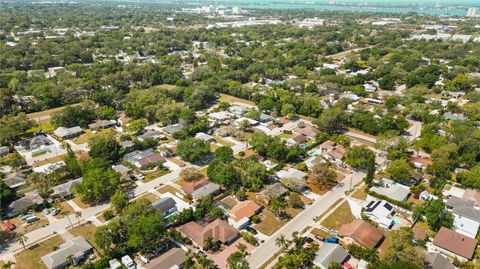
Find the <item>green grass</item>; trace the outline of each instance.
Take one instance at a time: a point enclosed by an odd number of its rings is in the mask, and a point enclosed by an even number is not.
[[[348,202],[345,201],[331,214],[320,224],[324,226],[331,229],[337,230],[343,225],[351,222],[355,219],[351,212],[350,206],[349,206]]]
[[[91,244],[95,249],[99,250],[98,246],[95,243],[95,234],[97,227],[93,224],[82,224],[84,225],[77,226],[67,231],[69,232],[76,237],[81,236]],[[75,226],[78,223],[74,223]],[[74,222],[74,220],[71,221]]]
[[[44,152],[35,153],[37,154],[32,154],[32,157],[38,157],[44,155],[48,153],[48,151],[42,151]]]
[[[63,239],[58,235],[55,236],[44,241],[38,244],[32,246],[21,252],[15,256],[16,261],[15,268],[18,269],[42,269],[47,268],[42,261],[41,257],[53,251],[57,247],[63,243],[64,243]]]

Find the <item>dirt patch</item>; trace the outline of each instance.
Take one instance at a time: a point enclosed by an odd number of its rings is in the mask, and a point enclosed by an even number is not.
[[[254,225],[254,228],[260,232],[266,235],[271,235],[276,231],[282,227],[286,222],[282,220],[277,219],[274,213],[268,210],[262,210],[264,211],[260,214],[261,222],[258,224]]]

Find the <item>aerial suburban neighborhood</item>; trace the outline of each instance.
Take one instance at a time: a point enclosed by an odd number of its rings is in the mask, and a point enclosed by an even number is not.
[[[124,268],[165,269],[180,268],[229,269],[319,269],[480,269],[480,20],[476,5],[384,3],[368,0],[363,4],[329,2],[319,3],[274,2],[226,1],[223,5],[202,1],[4,1],[0,1],[0,262],[2,269]]]

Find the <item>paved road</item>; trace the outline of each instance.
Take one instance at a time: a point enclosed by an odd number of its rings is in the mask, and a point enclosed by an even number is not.
[[[332,190],[325,194],[311,205],[277,231],[267,240],[261,245],[254,250],[248,258],[250,268],[258,268],[280,249],[279,247],[275,245],[276,238],[283,234],[287,239],[291,239],[291,234],[295,231],[301,231],[308,226],[313,226],[314,224],[313,218],[323,213],[339,199],[345,197],[345,193],[350,187],[350,181],[354,185],[360,182],[366,174],[359,172],[357,172],[347,177],[338,185]]]
[[[26,244],[28,246],[50,236],[55,233],[62,234],[69,228],[70,222],[67,217],[60,219],[50,219],[52,220],[49,225],[38,229],[26,234],[27,239]],[[139,185],[131,191],[135,198],[154,189],[162,184],[167,184],[179,178],[181,169],[167,174],[145,183]],[[96,215],[109,208],[111,204],[107,203],[105,204],[97,205],[87,208],[81,210],[82,216],[79,218],[81,222],[89,220],[93,220]],[[0,260],[10,260],[14,261],[14,258],[13,254],[21,250],[22,246],[15,242],[10,242],[10,244],[0,245]],[[234,149],[234,153],[244,150],[247,146],[243,143],[239,143]],[[74,214],[68,215],[74,226],[78,221]],[[200,169],[200,167],[190,164],[183,168],[192,167]]]
[[[403,135],[407,140],[412,141],[419,137],[421,135],[422,123],[422,122],[411,120],[409,120],[409,121],[411,125],[406,131],[404,135]]]

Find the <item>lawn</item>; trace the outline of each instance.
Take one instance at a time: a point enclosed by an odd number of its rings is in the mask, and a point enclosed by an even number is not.
[[[85,130],[85,133],[74,139],[72,139],[72,142],[78,145],[79,144],[87,143],[88,141],[94,137],[99,136],[112,136],[117,133],[113,130],[114,129],[108,128],[101,130],[96,133],[94,133],[90,130]]]
[[[47,268],[41,260],[41,257],[53,251],[57,247],[63,243],[64,243],[63,239],[58,235],[55,236],[44,241],[38,244],[32,246],[21,252],[15,256],[16,262],[15,268],[18,269],[33,269],[31,268],[40,269]]]
[[[332,235],[325,231],[321,229],[315,228],[311,231],[311,234],[324,238],[328,238],[332,237]]]
[[[224,94],[221,93],[219,99],[220,102],[235,103],[241,103],[246,104],[252,106],[256,106],[255,103],[247,100],[236,97],[230,95]]]
[[[172,186],[168,185],[165,185],[156,189],[158,192],[162,194],[166,193],[170,193],[174,195],[176,194],[174,193],[182,193],[182,191]]]
[[[91,207],[91,205],[86,203],[85,203],[81,200],[79,195],[75,195],[74,199],[73,197],[73,202],[78,206],[83,209],[90,207]]]
[[[218,136],[215,136],[213,137],[215,141],[219,144],[223,145],[224,146],[230,147],[235,145],[235,144],[222,138]]]
[[[95,234],[97,226],[93,224],[82,224],[84,225],[77,226],[67,231],[70,233],[74,236],[77,237],[77,236],[81,236],[86,240],[97,250],[99,250],[98,246],[95,243]]]
[[[63,161],[67,154],[63,154],[65,155],[61,155],[46,159],[38,161],[33,164],[34,167],[37,167],[48,164],[52,164],[58,162]]]
[[[346,224],[352,222],[355,218],[352,214],[348,202],[344,201],[340,206],[321,223],[322,226],[332,229],[337,230],[344,224]]]
[[[76,211],[65,201],[63,201],[59,203],[59,206],[60,212],[66,212],[73,213]],[[55,217],[58,219],[60,219],[64,217],[60,214],[57,214]]]
[[[260,232],[266,235],[271,235],[276,231],[282,227],[286,222],[282,220],[280,220],[276,218],[274,213],[270,211],[265,209],[260,215],[261,219],[260,223],[254,225],[253,227]]]
[[[363,185],[362,187],[355,192],[352,196],[354,198],[364,200],[367,198],[368,194],[366,192],[366,185]]]
[[[148,182],[164,175],[170,172],[166,169],[158,169],[158,170],[153,172],[147,173],[145,173],[145,178],[141,181],[144,182]]]
[[[142,198],[146,199],[151,202],[153,202],[159,199],[159,197],[153,193],[147,192],[149,193],[147,193],[136,198],[135,200],[142,199]]]

